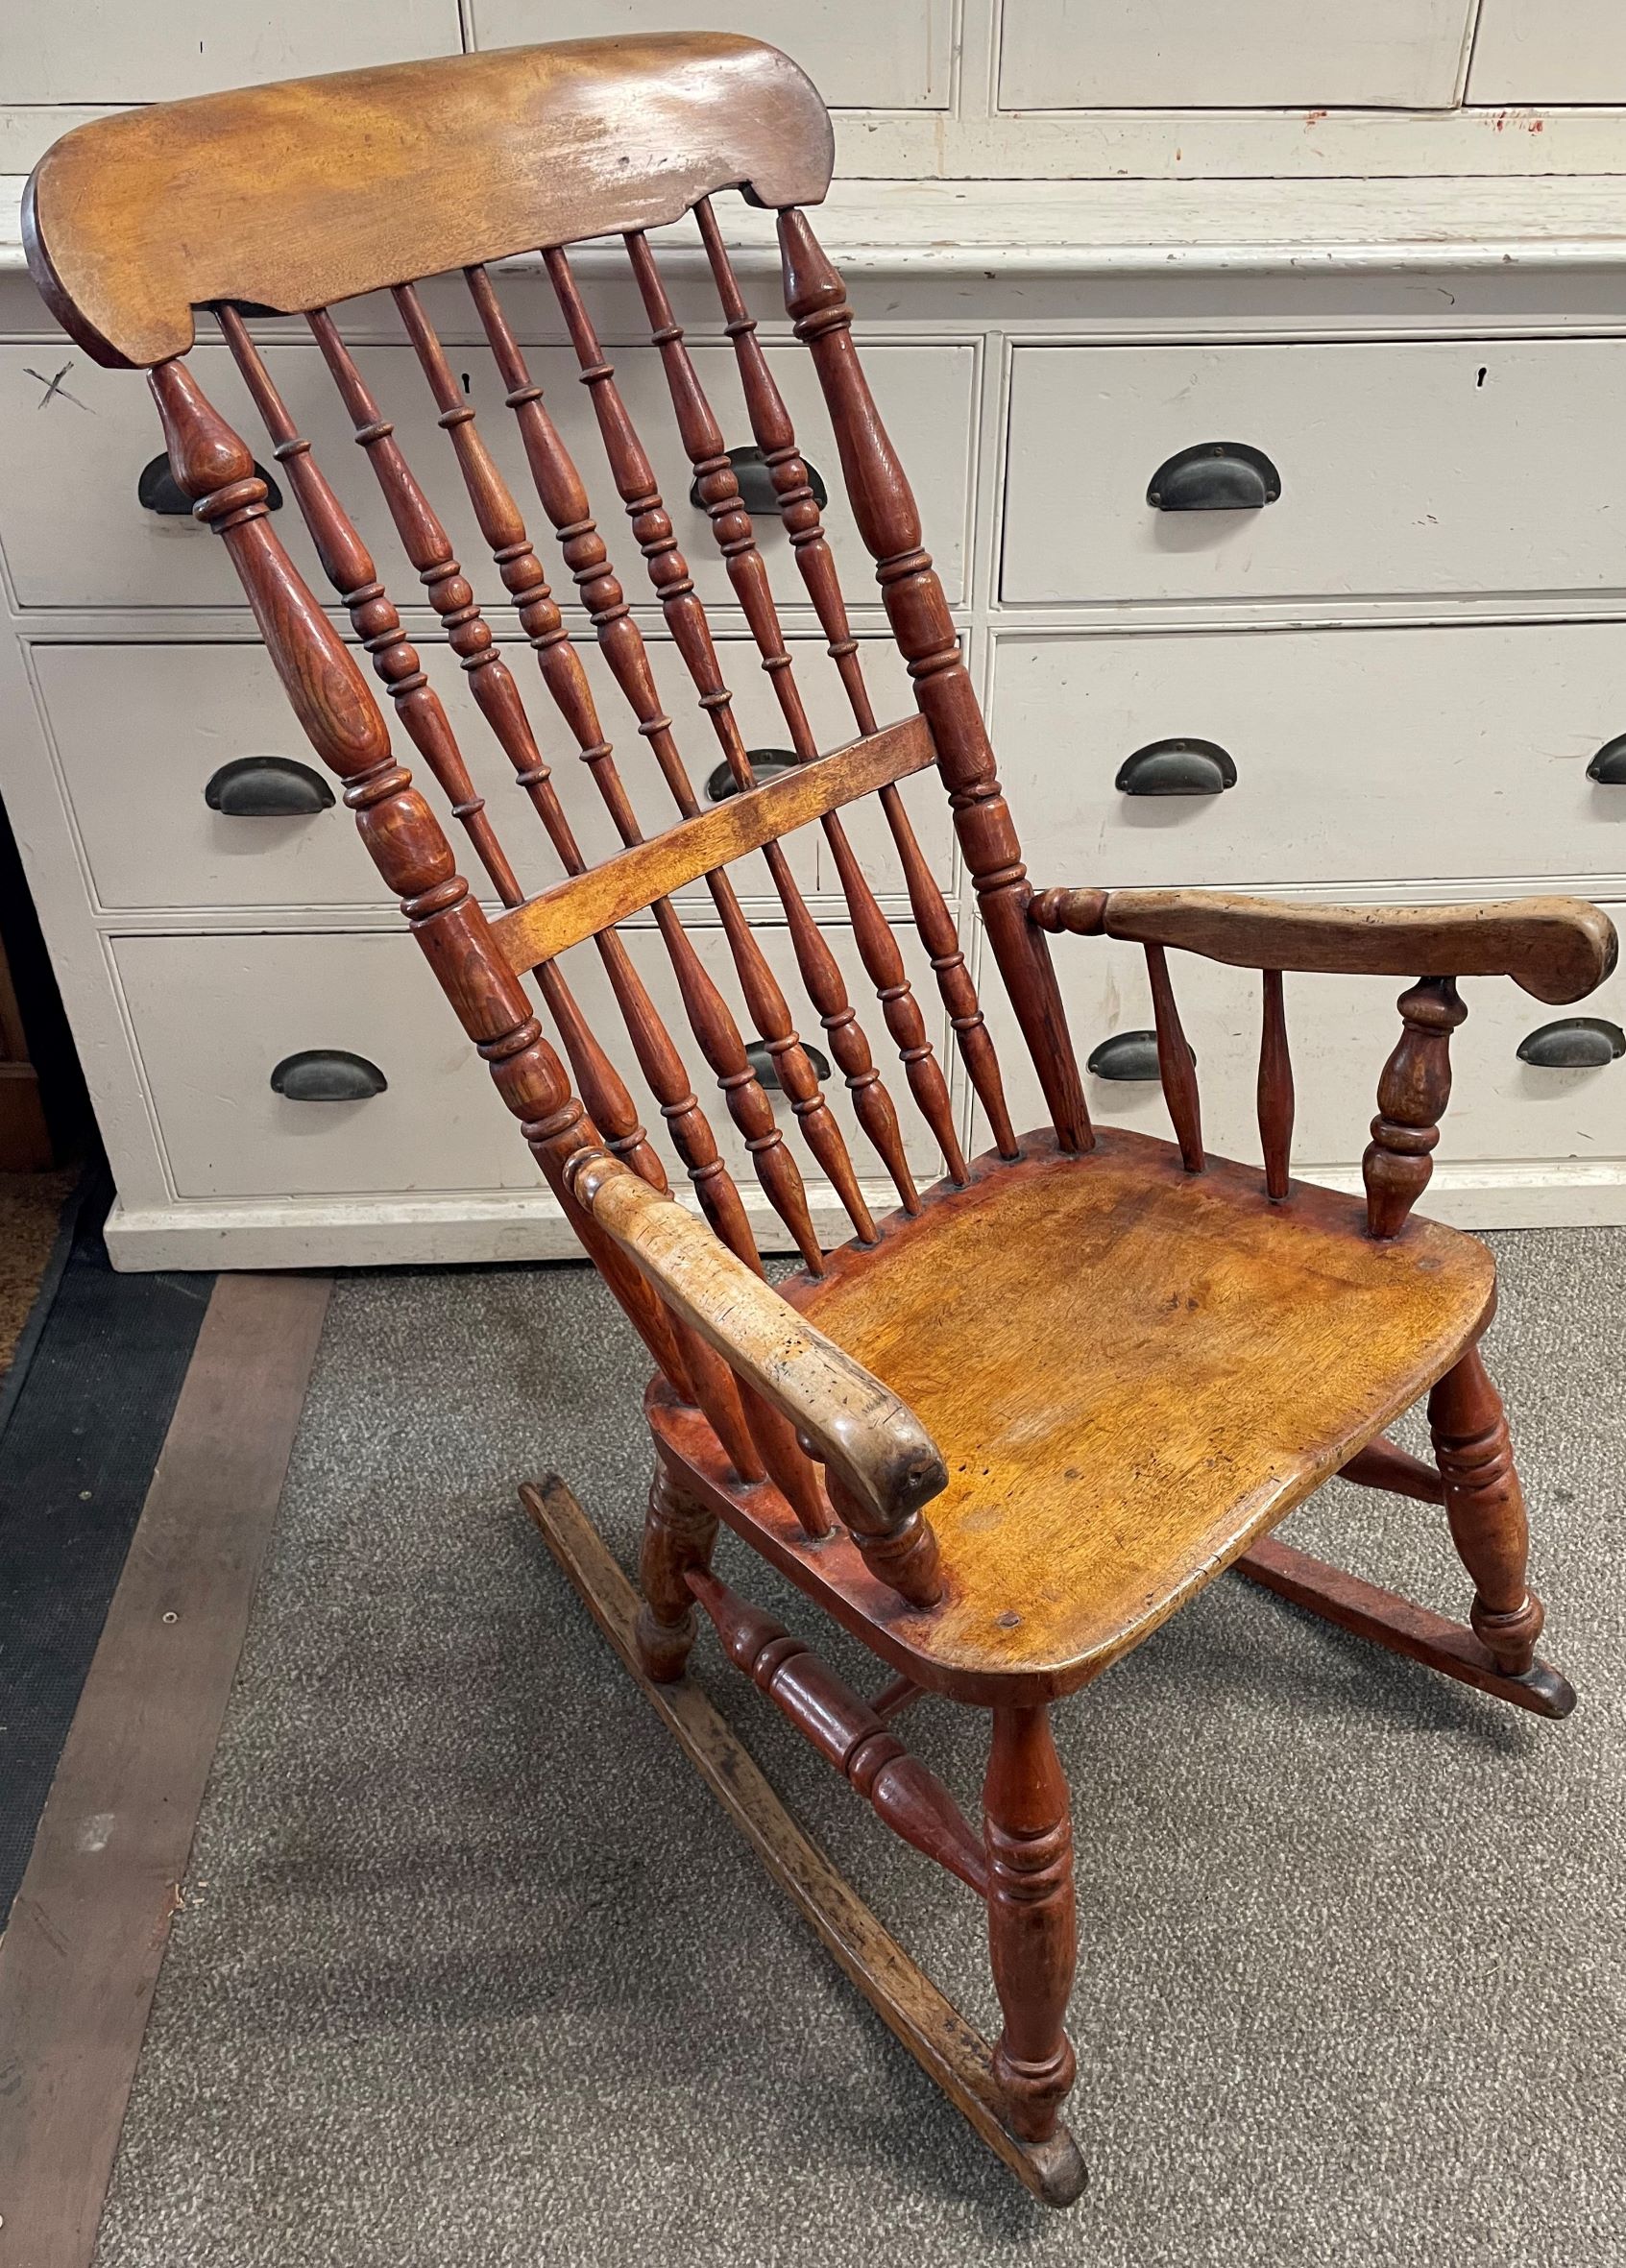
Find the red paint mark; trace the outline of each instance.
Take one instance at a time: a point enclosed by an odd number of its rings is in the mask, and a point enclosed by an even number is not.
[[[1531,134],[1541,134],[1544,130],[1545,119],[1537,118],[1529,123],[1528,130]]]
[[[1304,123],[1307,129],[1323,121],[1327,114],[1325,109],[1317,109],[1306,111]]]

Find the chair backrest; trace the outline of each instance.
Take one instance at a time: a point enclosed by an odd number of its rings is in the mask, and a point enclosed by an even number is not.
[[[763,1087],[767,1062],[813,1158],[865,1242],[878,1234],[851,1153],[728,868],[750,850],[764,853],[801,977],[852,1097],[853,1115],[909,1211],[919,1206],[892,1094],[780,838],[819,821],[886,1032],[951,1178],[967,1174],[945,1077],[891,929],[838,814],[860,795],[879,796],[909,904],[996,1149],[1016,1152],[996,1059],[953,919],[898,790],[901,780],[937,765],[991,946],[1064,1148],[1088,1146],[1089,1122],[1050,963],[977,702],[911,495],[860,366],[846,297],[801,207],[823,198],[833,163],[829,117],[805,75],[776,50],[734,36],[693,36],[575,42],[288,83],[126,113],[78,129],[42,160],[24,202],[30,266],[62,325],[102,363],[147,368],[179,484],[225,542],[294,707],[318,754],[342,778],[365,842],[554,1189],[664,1362],[671,1355],[657,1315],[569,1198],[566,1161],[597,1139],[654,1185],[666,1183],[628,1090],[555,957],[594,939],[636,1058],[711,1222],[740,1257],[757,1266],[746,1212],[684,1063],[615,925],[650,908],[691,1028],[771,1202],[812,1270],[822,1258],[800,1171]],[[293,417],[245,319],[275,314],[305,318],[413,568],[557,857],[561,880],[526,898],[384,580]],[[620,237],[695,487],[798,761],[767,783],[756,781],[704,608],[566,248]],[[525,702],[441,519],[332,312],[337,302],[391,291],[492,561],[538,661],[546,698],[588,769],[623,849],[593,866],[584,859]],[[813,482],[710,200],[731,188],[777,211],[787,309],[817,370],[854,517],[915,690],[918,715],[879,725]],[[751,431],[853,720],[851,741],[831,752],[815,736],[720,422],[670,306],[649,232],[698,228]],[[609,472],[704,722],[685,732],[663,711],[648,652],[589,496],[499,300],[491,266],[537,250],[591,399]],[[646,839],[626,774],[517,499],[495,461],[417,283],[459,269],[500,375],[542,512],[677,818]],[[282,549],[251,448],[205,398],[186,361],[198,307],[212,309],[329,578],[399,715],[506,911],[491,922],[460,875],[441,822],[401,765],[359,665]],[[704,879],[760,1048],[752,1049],[681,918],[672,893]],[[712,736],[738,792],[703,809],[690,755],[695,732]],[[574,1091],[521,981],[533,971]]]

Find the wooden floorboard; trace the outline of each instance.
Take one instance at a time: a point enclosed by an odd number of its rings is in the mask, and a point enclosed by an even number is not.
[[[0,2258],[35,2268],[87,2268],[126,2106],[204,1792],[308,1382],[330,1289],[326,1277],[227,1275],[217,1281],[0,1949]]]

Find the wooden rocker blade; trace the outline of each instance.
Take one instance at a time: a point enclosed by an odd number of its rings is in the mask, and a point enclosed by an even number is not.
[[[1064,2208],[1080,2196],[1088,2177],[1077,2142],[1063,2126],[1042,2144],[1025,2141],[1007,2125],[986,2043],[891,1937],[793,1820],[735,1733],[696,1684],[656,1685],[640,1669],[634,1636],[638,1599],[631,1583],[563,1481],[549,1474],[540,1485],[522,1484],[521,1502],[613,1648],[766,1869],[889,2028],[988,2145],[1041,2203]]]
[[[1237,1571],[1253,1582],[1347,1630],[1541,1717],[1556,1720],[1565,1718],[1576,1705],[1576,1693],[1560,1672],[1538,1658],[1522,1677],[1505,1674],[1468,1628],[1270,1536],[1257,1541],[1234,1562]]]

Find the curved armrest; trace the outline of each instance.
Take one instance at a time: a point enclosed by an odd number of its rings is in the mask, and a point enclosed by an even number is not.
[[[1598,908],[1581,900],[1557,896],[1453,906],[1351,907],[1294,903],[1192,889],[1132,890],[1051,889],[1034,896],[1031,918],[1046,930],[1106,935],[1188,951],[1230,965],[1282,971],[1445,977],[1504,975],[1543,1002],[1564,1003],[1582,999],[1608,977],[1616,963],[1617,941],[1614,926]]]
[[[600,1228],[684,1319],[806,1439],[842,1493],[882,1533],[894,1533],[948,1484],[942,1456],[908,1405],[806,1320],[676,1200],[656,1191],[605,1151],[581,1151],[567,1170],[572,1194]]]

